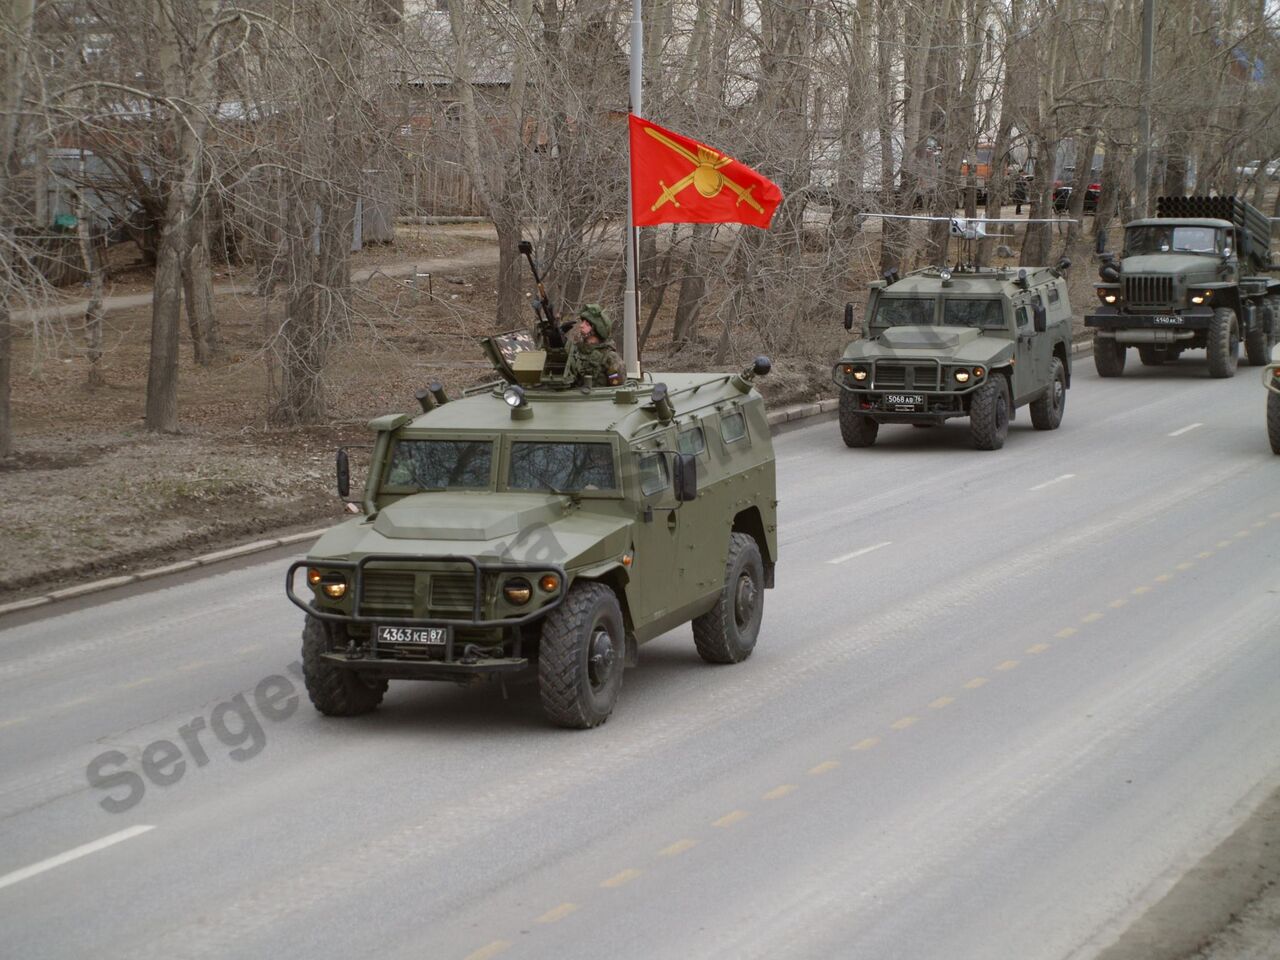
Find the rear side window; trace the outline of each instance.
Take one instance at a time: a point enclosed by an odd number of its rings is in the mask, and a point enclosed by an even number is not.
[[[1050,287],[1048,290],[1048,300],[1050,304],[1053,304],[1059,302],[1060,297],[1058,289],[1055,287]]]
[[[746,435],[745,416],[740,410],[724,416],[721,420],[721,431],[724,442],[730,444],[742,440]]]
[[[694,455],[702,453],[705,449],[705,436],[701,426],[697,426],[680,432],[678,436],[678,449],[680,453]]]
[[[667,488],[669,481],[667,462],[666,456],[661,454],[643,455],[640,460],[641,490],[643,495],[648,496],[659,492]]]

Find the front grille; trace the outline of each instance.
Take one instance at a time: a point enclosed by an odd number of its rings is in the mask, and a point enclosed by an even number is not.
[[[414,612],[415,576],[411,573],[403,573],[378,570],[366,570],[362,577],[360,602],[362,616],[377,616],[412,617]]]
[[[898,388],[928,390],[938,390],[940,366],[933,364],[877,364],[875,368],[874,381],[874,389],[893,389]]]
[[[431,609],[464,610],[471,611],[474,605],[475,576],[471,573],[460,573],[458,574],[436,574],[432,576],[430,588],[430,605]]]
[[[1173,278],[1166,276],[1125,276],[1124,296],[1127,304],[1134,306],[1165,306],[1172,305],[1173,295]]]

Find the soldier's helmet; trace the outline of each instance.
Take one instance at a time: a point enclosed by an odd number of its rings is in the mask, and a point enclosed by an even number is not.
[[[590,303],[583,306],[579,311],[578,319],[587,321],[603,342],[608,340],[612,330],[612,323],[599,304]]]

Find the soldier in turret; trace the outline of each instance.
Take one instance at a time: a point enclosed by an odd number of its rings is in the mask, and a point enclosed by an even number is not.
[[[568,336],[569,341],[575,346],[577,381],[582,382],[589,376],[594,385],[621,385],[625,379],[623,361],[609,340],[613,323],[598,304],[586,304],[579,311],[577,321]]]

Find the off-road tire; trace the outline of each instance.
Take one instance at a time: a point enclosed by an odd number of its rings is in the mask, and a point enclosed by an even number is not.
[[[562,727],[581,729],[596,727],[607,721],[615,706],[621,686],[625,657],[625,627],[619,602],[613,591],[602,583],[579,581],[572,586],[563,602],[549,613],[542,625],[538,661],[538,683],[543,713],[550,721]],[[607,662],[597,658],[603,653],[597,646],[603,642],[608,647]]]
[[[1245,351],[1248,363],[1253,366],[1264,366],[1270,363],[1270,353],[1277,339],[1278,327],[1280,323],[1280,301],[1273,297],[1268,297],[1263,300],[1258,323],[1245,337]]]
[[[742,662],[750,656],[756,643],[763,612],[764,580],[763,564],[759,548],[753,537],[743,533],[732,533],[730,537],[725,580],[714,608],[692,621],[695,644],[698,652],[704,661],[716,664],[729,664]]]
[[[1140,345],[1138,348],[1139,357],[1142,365],[1151,367],[1163,365],[1168,358],[1168,354],[1158,350],[1154,345]]]
[[[1051,367],[1051,383],[1044,396],[1030,404],[1030,414],[1033,426],[1038,430],[1056,430],[1061,422],[1065,408],[1067,384],[1065,370],[1061,359],[1054,356]]]
[[[1280,394],[1269,391],[1267,401],[1267,425],[1269,441],[1273,454],[1280,455]]]
[[[1093,343],[1093,354],[1096,371],[1100,377],[1117,377],[1121,376],[1125,367],[1127,348],[1112,338],[1103,338],[1095,336]]]
[[[328,716],[356,716],[371,712],[379,706],[388,687],[388,680],[366,680],[354,671],[345,669],[323,659],[320,655],[341,645],[332,642],[346,633],[341,626],[329,624],[313,616],[308,616],[303,631],[302,659],[304,683],[312,703],[318,711]]]
[[[856,408],[857,398],[849,391],[842,389],[839,400],[839,421],[842,438],[846,446],[853,448],[868,447],[874,444],[878,434],[879,424],[874,420],[857,412]]]
[[[976,450],[997,450],[1002,448],[1008,433],[1010,416],[1008,393],[1003,376],[993,373],[988,381],[975,391],[970,410],[970,423],[971,439]]]
[[[1207,335],[1207,345],[1208,371],[1211,378],[1228,378],[1234,376],[1237,368],[1239,356],[1239,323],[1235,311],[1229,308],[1216,308]]]

